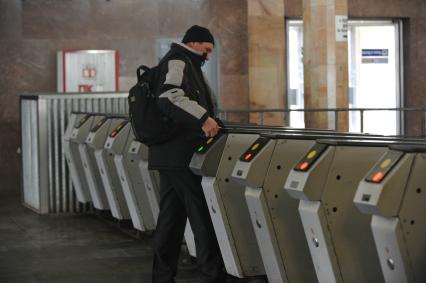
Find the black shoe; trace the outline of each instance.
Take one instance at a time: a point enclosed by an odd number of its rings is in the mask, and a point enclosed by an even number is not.
[[[198,268],[197,262],[195,258],[191,256],[187,255],[188,256],[182,256],[180,261],[179,262],[179,269],[190,270],[194,270]]]

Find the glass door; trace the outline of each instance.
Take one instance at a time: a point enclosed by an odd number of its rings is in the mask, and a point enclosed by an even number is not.
[[[400,66],[399,35],[399,25],[391,21],[349,21],[349,86],[350,90],[349,95],[350,108],[397,108],[401,106],[400,79],[400,74],[399,70]],[[397,134],[401,132],[398,113],[395,111],[365,111],[363,119],[363,131],[367,133],[384,134]],[[349,131],[360,131],[361,127],[361,117],[359,112],[351,112],[349,116],[350,124]]]
[[[290,20],[287,25],[287,34],[288,44],[287,53],[288,95],[288,108],[293,109],[304,109],[304,79],[303,70],[304,72],[303,63],[303,21],[299,20]],[[304,116],[304,112],[300,111],[291,111],[289,117],[289,125],[292,127],[301,128],[305,128]]]
[[[402,96],[401,89],[402,81],[400,73],[401,63],[401,56],[400,49],[401,25],[400,21],[349,21],[348,39],[349,79],[349,108],[398,108],[402,106]],[[287,25],[287,32],[288,106],[291,110],[304,108],[303,91],[303,20],[288,20]],[[378,134],[400,134],[403,130],[400,115],[395,111],[366,111],[362,118],[359,112],[350,112],[349,119],[349,131],[356,132],[361,132],[361,120],[363,120],[363,132]],[[302,112],[291,112],[289,124],[292,127],[304,127],[304,116]]]

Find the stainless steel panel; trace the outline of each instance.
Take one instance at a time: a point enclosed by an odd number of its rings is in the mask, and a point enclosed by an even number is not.
[[[37,120],[37,100],[22,100],[21,103],[22,143],[23,151],[22,149],[23,181],[23,190],[24,198],[23,196],[24,203],[36,211],[40,210],[38,165],[38,147],[37,132],[38,130],[37,123],[32,122]]]
[[[49,195],[48,196],[49,186],[48,180],[49,176],[48,168],[49,158],[48,145],[47,120],[47,116],[48,110],[47,105],[47,101],[39,98],[38,103],[37,119],[38,125],[38,136],[37,138],[39,142],[37,150],[39,151],[38,161],[39,165],[39,183],[40,189],[39,193],[40,199],[40,211],[43,215],[49,213],[49,205],[48,201]]]
[[[329,232],[327,228],[327,221],[325,218],[325,214],[324,210],[321,206],[321,202],[317,201],[312,201],[300,200],[299,205],[299,210],[302,222],[309,248],[316,271],[318,280],[320,282],[343,282],[342,275],[339,268],[337,257],[333,248],[332,248],[332,240]]]
[[[372,231],[380,261],[381,266],[386,283],[398,283],[415,282],[413,276],[412,272],[408,273],[406,267],[409,266],[407,250],[400,244],[403,244],[403,232],[398,218],[392,217],[384,217],[377,215],[373,215],[371,222]]]

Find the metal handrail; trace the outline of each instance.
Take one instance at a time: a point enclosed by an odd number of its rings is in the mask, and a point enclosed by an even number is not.
[[[313,114],[320,112],[334,112],[335,122],[335,129],[339,128],[338,127],[339,115],[340,112],[360,112],[360,132],[363,133],[364,131],[364,113],[370,111],[398,111],[400,116],[404,112],[424,112],[426,116],[426,108],[408,108],[406,107],[402,108],[305,108],[291,109],[287,108],[267,109],[219,109],[219,114],[222,119],[227,120],[229,113],[260,113],[260,125],[264,125],[264,117],[265,113],[285,113],[285,116],[291,112],[306,112],[310,113],[310,120],[312,124],[313,118]],[[423,136],[426,131],[425,115],[423,118]],[[402,130],[402,120],[399,116],[400,128]],[[288,120],[286,116],[284,120]],[[310,124],[309,127],[313,127]]]

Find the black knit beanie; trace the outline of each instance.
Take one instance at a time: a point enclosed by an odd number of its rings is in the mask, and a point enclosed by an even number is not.
[[[214,46],[214,38],[213,36],[208,29],[197,25],[194,25],[187,30],[182,40],[182,43],[197,42],[209,42],[213,44]]]

